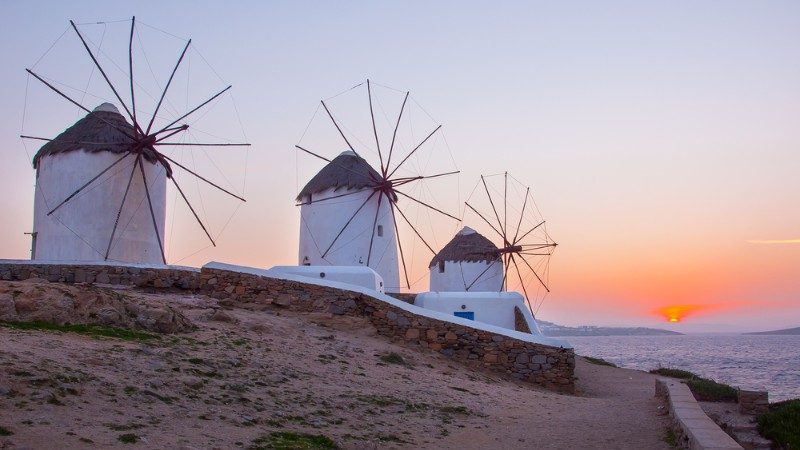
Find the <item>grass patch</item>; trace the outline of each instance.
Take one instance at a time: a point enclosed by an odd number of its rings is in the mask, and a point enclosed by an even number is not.
[[[441,413],[448,414],[471,415],[471,411],[464,406],[444,406],[439,408]]]
[[[135,434],[131,433],[121,434],[117,439],[121,442],[127,444],[133,444],[139,441],[140,438]]]
[[[0,326],[13,329],[24,330],[67,332],[76,333],[96,337],[108,337],[131,341],[147,341],[158,338],[158,336],[150,333],[106,326],[86,324],[76,324],[62,325],[39,321],[26,322],[6,321],[0,321]]]
[[[686,383],[697,400],[702,401],[725,402],[737,402],[738,398],[738,393],[736,389],[726,384],[720,383],[713,380],[702,378],[693,379],[687,380]]]
[[[649,371],[650,373],[685,380],[684,382],[690,389],[695,398],[699,401],[726,402],[736,402],[738,399],[738,393],[736,389],[729,385],[723,383],[719,383],[713,380],[701,377],[691,372],[679,369],[669,368],[660,368]]]
[[[592,364],[605,366],[614,367],[619,367],[615,364],[600,358],[591,357],[587,356],[583,356],[584,359],[588,362]]]
[[[406,365],[407,363],[402,356],[394,352],[384,355],[380,355],[380,360],[385,363],[389,364]]]
[[[0,436],[9,436],[14,434],[12,431],[2,426],[0,426]]]
[[[663,441],[669,446],[674,449],[679,449],[678,440],[678,436],[672,428],[667,428],[663,437]]]
[[[691,372],[679,369],[669,368],[662,368],[664,367],[651,370],[650,369],[650,373],[663,376],[674,378],[682,379],[686,379],[699,378],[697,375]]]
[[[254,440],[248,448],[251,450],[272,449],[285,450],[313,450],[334,449],[338,448],[334,442],[329,438],[325,436],[291,432],[273,432],[268,435],[260,437]]]
[[[776,403],[770,405],[770,412],[761,415],[757,418],[758,426],[758,430],[761,435],[775,442],[783,448],[790,449],[800,449],[800,399],[794,399]]]

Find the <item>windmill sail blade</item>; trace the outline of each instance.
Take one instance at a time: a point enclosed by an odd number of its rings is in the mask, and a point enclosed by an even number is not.
[[[158,102],[148,125],[146,132],[146,134],[149,134],[155,119],[176,72],[182,61],[191,43],[191,39],[189,39],[180,56],[163,90],[160,98]]]
[[[469,291],[469,290],[483,275],[487,273],[490,268],[497,262],[497,260],[493,260],[488,266],[487,264],[487,268],[482,271],[468,286],[465,286],[465,291]]]
[[[48,216],[57,210],[62,206],[68,202],[79,193],[124,159],[130,154],[126,153],[110,165],[71,194],[55,207],[47,213]]]
[[[504,272],[501,284],[500,291],[501,292],[507,290],[506,287],[507,277],[509,269],[508,261],[507,256],[505,253],[502,257],[504,265]]]
[[[409,96],[410,92],[407,91],[404,98],[398,117],[396,123],[393,134],[389,152],[386,164],[387,171],[391,161],[393,149],[395,142],[397,133],[399,126],[407,100]],[[386,177],[386,172],[384,172],[384,177]]]
[[[378,202],[372,228],[372,233],[370,238],[370,242],[368,250],[367,266],[369,267],[371,259],[371,254],[375,237],[375,231],[377,224],[377,222],[379,215],[383,197],[384,196],[383,192],[379,192]]]
[[[505,236],[487,219],[479,212],[472,206],[467,202],[464,203],[468,207],[474,212],[482,219],[502,238]]]
[[[521,241],[532,232],[539,228],[541,226],[545,223],[545,221],[541,221],[540,223],[535,226],[530,230],[517,239],[516,242],[520,242]]]
[[[508,174],[506,171],[504,174],[504,194],[503,198],[504,202],[504,216],[503,229],[506,234],[508,233],[508,226],[507,222],[508,218]],[[507,239],[504,245],[507,245],[508,242]]]
[[[81,109],[88,113],[93,113],[89,109],[79,103],[68,96],[38,75],[31,70],[30,69],[26,69],[27,72],[59,95],[75,105]],[[121,128],[116,125],[109,122],[99,116],[96,116],[100,121],[111,127],[115,129],[133,141],[137,140],[132,136],[130,135],[128,131]]]
[[[435,211],[440,213],[457,221],[460,221],[460,219],[435,207],[434,207],[411,196],[396,189],[395,192],[408,198],[415,202]]]
[[[435,178],[439,177],[452,175],[461,173],[459,169],[455,171],[445,172],[432,175],[423,175],[412,177],[406,177],[396,178],[392,180],[391,179],[393,186],[398,186],[409,183],[414,181]]]
[[[232,87],[232,85],[230,85],[225,88],[188,112],[176,119],[172,122],[167,125],[154,134],[159,134],[195,112],[221,95]]]
[[[140,154],[138,157],[139,167],[142,177],[144,187],[148,204],[149,210],[152,220],[153,225],[156,235],[156,239],[159,245],[160,250],[163,263],[166,265],[166,261],[165,254],[157,222],[155,215],[149,190],[146,176]]]
[[[519,255],[520,257],[523,261],[529,268],[534,274],[538,280],[549,294],[550,291],[549,288],[546,284],[541,278],[538,274],[528,262],[522,255]]]
[[[521,275],[520,271],[513,254],[509,256],[512,263],[513,262],[517,274],[523,291],[528,308],[533,312],[532,307],[529,296]]]
[[[80,39],[93,62],[124,109],[133,122],[134,127],[142,134],[144,135],[144,133],[136,122],[135,117],[130,110],[121,97],[103,69],[75,24],[74,21],[70,20],[70,24]]]
[[[399,235],[399,229],[397,225],[396,216],[394,210],[394,205],[390,200],[391,211],[394,225],[398,248],[400,253],[403,270],[407,285],[407,288],[410,289],[410,284],[408,274],[404,257],[404,253]]]
[[[131,22],[131,27],[129,43],[129,76],[131,97],[132,119],[135,127],[138,128],[141,133],[144,134],[139,126],[137,121],[136,110],[135,94],[134,90],[133,71],[133,58],[132,49],[135,26],[135,16],[133,16]]]
[[[226,193],[231,196],[245,202],[247,201],[245,199],[225,189],[203,177],[195,172],[191,170],[164,154],[159,154],[169,161],[193,175],[210,185]]]
[[[362,177],[366,174],[355,171],[352,169],[343,165],[334,162],[334,161],[320,155],[316,153],[310,151],[298,145],[295,145],[296,148],[318,158],[328,162],[329,164],[333,164],[337,167],[343,170],[351,173],[360,177]],[[377,182],[378,180],[374,180]]]
[[[180,126],[163,130],[163,132],[171,131],[169,133],[165,135],[158,138],[155,142],[156,144],[177,134],[188,129],[190,127],[189,126],[185,124]]]
[[[374,195],[375,195],[376,191],[373,191],[355,212],[345,224],[322,255],[322,258],[326,258],[325,257],[339,238],[345,230],[358,214]]]
[[[481,180],[485,189],[487,195],[495,215],[498,222],[498,226],[501,228],[502,232],[501,237],[502,235],[504,242],[504,246],[507,241],[506,232],[505,228],[503,226],[491,195],[486,184],[485,178],[481,174]]]
[[[251,146],[251,143],[190,143],[192,142],[186,143],[162,142],[158,142],[153,145],[182,146],[198,146],[215,147],[238,146]]]
[[[428,141],[428,139],[440,129],[441,129],[442,125],[439,125],[430,133],[410,152],[391,172],[387,177],[390,177],[410,158],[424,143]]]
[[[433,249],[427,242],[413,225],[396,203],[395,202],[395,206],[397,210],[401,215],[401,216],[405,221],[408,224],[423,243],[431,252],[431,253],[436,254],[436,253]]]
[[[117,212],[115,220],[104,257],[104,260],[108,260],[112,245],[119,222],[121,214],[127,198],[134,176],[137,167],[139,163],[139,158],[136,158],[134,162],[124,194],[122,198],[120,206]]]
[[[369,105],[372,124],[372,126],[375,138],[377,150],[379,155],[381,172],[383,174],[385,174],[386,170],[384,166],[383,159],[381,151],[380,144],[376,127],[375,119],[374,115],[370,82],[367,78],[367,88],[369,101]]]
[[[178,184],[174,177],[170,177],[170,178],[175,186],[197,221],[200,226],[210,241],[212,246],[216,247],[215,241],[213,239],[186,196],[183,191]]]
[[[522,220],[523,219],[529,196],[530,188],[528,187],[526,191],[525,199],[524,200],[522,210],[521,210],[518,224],[516,228],[515,236],[512,240],[512,245],[517,243],[519,241],[517,240],[519,233],[520,229]]]
[[[324,101],[321,101],[321,103],[334,125],[352,152],[353,151],[356,155],[361,156],[355,150],[332,115],[330,111]]]

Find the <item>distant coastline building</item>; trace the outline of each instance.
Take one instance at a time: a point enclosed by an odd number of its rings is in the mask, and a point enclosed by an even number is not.
[[[365,160],[352,151],[345,151],[330,162],[305,185],[296,198],[301,206],[301,216],[298,260],[300,265],[311,266],[359,266],[372,268],[382,279],[386,292],[400,292],[400,287],[396,235],[391,207],[384,197],[379,203],[380,196],[373,188],[382,177]]]
[[[104,103],[39,149],[33,160],[36,176],[31,259],[59,261],[96,261],[109,260],[132,263],[163,264],[158,239],[163,239],[165,221],[166,181],[165,171],[156,164],[155,156],[145,146],[141,154],[156,222],[159,233],[155,232],[140,170],[131,172],[136,157],[130,151],[130,140],[119,130],[124,130],[133,135],[134,129],[112,104]],[[73,193],[121,158],[125,154],[126,158],[103,174],[78,194],[70,198]],[[122,201],[127,192],[127,201]]]
[[[434,292],[501,292],[503,283],[503,263],[499,253],[499,249],[488,239],[471,228],[465,226],[444,248],[434,256],[429,265],[430,279],[430,290]]]

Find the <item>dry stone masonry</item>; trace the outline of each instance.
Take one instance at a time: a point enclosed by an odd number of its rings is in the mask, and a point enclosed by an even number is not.
[[[211,296],[230,306],[276,307],[303,312],[327,312],[332,314],[365,317],[372,323],[378,333],[410,347],[437,352],[474,369],[486,370],[562,392],[573,392],[575,359],[574,350],[533,343],[459,324],[418,315],[367,295],[346,290],[226,270],[206,268],[198,269],[175,267],[154,268],[148,267],[83,264],[40,264],[18,261],[0,261],[0,280],[22,280],[30,278],[43,278],[53,282],[132,285],[146,288],[187,290]]]

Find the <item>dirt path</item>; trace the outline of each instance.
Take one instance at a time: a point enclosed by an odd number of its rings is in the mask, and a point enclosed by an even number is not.
[[[640,371],[614,368],[591,364],[579,357],[577,364],[578,387],[581,392],[576,396],[568,396],[539,392],[518,392],[517,402],[507,401],[498,402],[484,409],[491,419],[491,427],[484,429],[470,429],[455,433],[442,443],[442,448],[483,449],[495,448],[516,449],[534,448],[539,449],[670,449],[663,439],[668,420],[659,413],[659,403],[653,398],[654,376]]]
[[[406,348],[377,337],[367,321],[321,314],[299,314],[278,310],[220,309],[214,298],[186,295],[153,295],[124,290],[138,301],[172,305],[199,327],[195,331],[144,342],[48,331],[26,331],[0,326],[0,427],[13,434],[0,435],[0,449],[62,448],[156,448],[199,449],[256,448],[278,432],[322,435],[347,449],[420,448],[631,448],[652,449],[667,448],[661,439],[666,424],[653,399],[653,380],[648,374],[578,362],[579,396],[562,395],[481,373],[471,372],[442,356]]]

